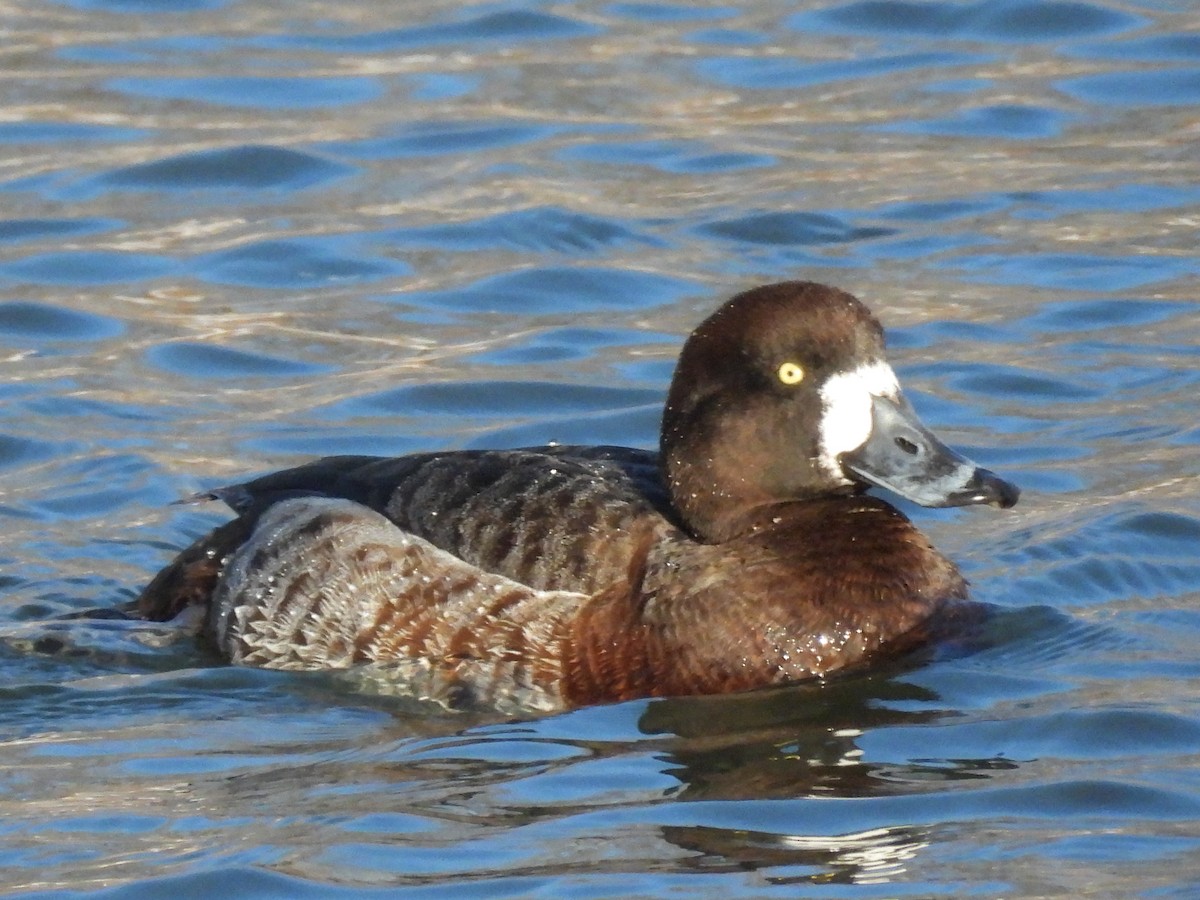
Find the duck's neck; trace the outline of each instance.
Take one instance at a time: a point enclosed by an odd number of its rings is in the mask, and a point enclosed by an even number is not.
[[[661,474],[672,503],[682,523],[692,536],[706,543],[722,542],[738,532],[731,518],[744,507],[734,492],[744,489],[744,476],[729,472],[726,455],[730,443],[722,443],[720,401],[712,392],[682,381],[682,361],[671,383],[664,409],[660,435],[660,460]],[[685,354],[689,345],[702,341],[694,335],[685,346]]]
[[[664,442],[662,460],[663,478],[681,521],[694,537],[707,544],[720,544],[779,525],[779,510],[827,497],[840,498],[854,492],[849,487],[843,492],[782,498],[763,487],[760,479],[762,472],[751,463],[716,454],[684,452]]]
[[[664,431],[662,454],[663,477],[673,503],[684,525],[693,536],[706,543],[722,543],[745,532],[748,518],[752,518],[755,510],[771,500],[754,487],[747,477],[747,467],[743,466],[740,471],[726,456],[672,441]]]

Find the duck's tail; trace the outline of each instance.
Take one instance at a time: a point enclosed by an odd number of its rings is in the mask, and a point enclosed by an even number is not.
[[[191,607],[207,609],[227,557],[248,538],[254,524],[254,517],[241,516],[216,528],[190,545],[155,576],[135,601],[134,610],[140,618],[153,621],[169,621]]]

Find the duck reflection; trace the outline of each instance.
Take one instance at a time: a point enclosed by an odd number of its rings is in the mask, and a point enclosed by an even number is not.
[[[989,760],[881,762],[868,759],[857,742],[865,733],[893,726],[932,723],[951,713],[932,690],[902,679],[899,667],[858,677],[800,685],[731,697],[681,698],[650,702],[638,722],[646,735],[670,734],[670,773],[681,782],[677,796],[683,799],[784,799],[802,796],[861,797],[910,792],[932,782],[985,777],[988,769],[1011,762]]]
[[[909,862],[932,843],[928,828],[911,826],[886,827],[839,835],[782,835],[762,832],[734,831],[704,826],[664,827],[662,837],[677,846],[694,851],[697,855],[684,860],[685,867],[708,872],[719,871],[772,870],[762,875],[771,884],[817,883],[838,884],[885,884],[903,875]]]
[[[638,723],[647,734],[670,734],[666,769],[679,783],[674,800],[753,801],[868,798],[933,793],[945,789],[947,782],[990,778],[993,772],[1017,768],[1011,759],[938,759],[935,747],[927,760],[872,760],[859,744],[864,736],[892,727],[932,724],[953,714],[934,691],[904,679],[908,666],[896,666],[890,671],[733,697],[672,699],[650,703]],[[712,824],[661,826],[662,840],[691,852],[678,863],[685,868],[709,871],[758,871],[768,883],[885,883],[903,875],[909,862],[935,840],[935,825],[880,821],[869,828],[825,833],[788,833]],[[862,809],[858,815],[843,817],[847,824],[862,824]]]

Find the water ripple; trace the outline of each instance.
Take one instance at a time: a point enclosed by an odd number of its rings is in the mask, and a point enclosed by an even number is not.
[[[10,301],[0,303],[0,343],[23,345],[33,342],[40,344],[62,341],[95,341],[108,339],[123,334],[125,327],[120,320],[113,318],[43,303]]]
[[[691,291],[694,285],[684,279],[645,272],[632,272],[599,267],[543,267],[488,277],[460,288],[444,292],[413,292],[402,295],[403,302],[442,311],[449,310],[480,313],[491,312],[510,314],[533,315],[563,312],[574,308],[595,311],[625,309],[645,310],[674,302]]]
[[[113,251],[96,250],[53,252],[33,255],[11,262],[0,264],[0,277],[12,281],[49,285],[98,285],[134,282],[166,275],[177,270],[176,262],[167,257],[146,253],[130,253]]]
[[[103,142],[132,141],[149,135],[145,130],[119,126],[79,122],[39,121],[11,121],[0,123],[0,144],[44,144],[64,142]]]
[[[140,97],[236,107],[279,109],[324,109],[368,102],[379,95],[381,89],[374,79],[355,77],[296,78],[270,77],[204,77],[185,78],[125,78],[109,80],[105,85],[106,89]]]
[[[477,14],[457,22],[415,26],[349,35],[306,35],[265,39],[260,42],[265,46],[295,46],[329,52],[377,52],[424,47],[433,48],[449,44],[473,44],[504,41],[515,43],[587,37],[602,33],[600,28],[569,17],[533,10],[509,10]]]
[[[924,69],[945,69],[987,62],[987,57],[955,52],[925,52],[897,54],[865,59],[811,63],[785,58],[727,57],[702,60],[695,65],[699,76],[719,84],[746,89],[769,90],[792,90],[800,88],[813,88],[833,82],[890,75]]]
[[[953,38],[1012,42],[1059,41],[1072,38],[1117,33],[1138,27],[1145,23],[1144,18],[1096,4],[1077,2],[1046,2],[1042,0],[979,0],[967,3],[933,2],[916,3],[899,0],[863,0],[816,12],[799,14],[788,21],[793,28],[886,36],[909,35],[935,39]]]
[[[887,236],[896,233],[893,229],[864,226],[854,226],[830,214],[801,212],[762,212],[756,214],[711,222],[698,227],[697,231],[711,236],[745,243],[781,246],[799,246],[849,242]]]
[[[228,347],[183,343],[174,343],[149,348],[145,354],[151,364],[189,379],[228,379],[254,377],[270,377],[285,378],[310,375],[331,371],[331,367],[270,356],[266,354]]]
[[[951,117],[908,122],[898,122],[879,127],[884,131],[1014,140],[1044,139],[1060,135],[1076,117],[1058,110],[1011,104],[965,109]]]
[[[298,239],[262,241],[199,257],[195,262],[197,271],[205,280],[217,283],[286,289],[306,288],[333,282],[366,282],[406,274],[410,269],[401,262],[377,257],[371,258],[360,252],[338,252],[337,242],[329,235],[321,239]]]
[[[296,189],[313,187],[350,174],[351,168],[302,151],[268,146],[246,145],[235,147],[193,152],[117,169],[95,178],[96,186],[127,189],[204,191],[216,188],[223,189],[256,190],[285,188]]]
[[[396,132],[352,142],[339,142],[326,145],[325,149],[340,156],[361,159],[400,159],[413,157],[467,154],[486,149],[524,144],[549,138],[560,131],[562,127],[533,122],[527,123],[514,122],[510,119],[502,122],[435,121],[409,124]]]
[[[1200,101],[1200,68],[1098,74],[1060,81],[1058,87],[1067,93],[1100,106],[1122,106],[1142,108],[1148,106],[1193,106]]]
[[[59,239],[90,234],[96,234],[112,230],[121,226],[116,220],[92,219],[32,219],[0,220],[0,243],[13,244],[39,240],[45,238]]]
[[[409,414],[461,416],[512,414],[526,412],[532,408],[548,414],[577,413],[616,409],[657,402],[660,398],[659,392],[611,388],[592,385],[558,385],[553,383],[488,381],[479,383],[463,382],[417,385],[374,394],[353,400],[349,408]]]
[[[637,140],[633,141],[594,143],[566,148],[558,155],[565,160],[611,165],[627,166],[631,165],[652,167],[673,174],[702,174],[710,172],[735,172],[739,170],[767,167],[777,164],[776,158],[766,154],[716,152],[697,142]]]
[[[559,253],[599,253],[631,242],[661,247],[663,242],[634,228],[634,223],[553,207],[542,207],[501,213],[483,218],[442,225],[416,226],[393,230],[386,234],[390,242],[400,246],[413,247],[430,247],[459,252],[511,248]]]

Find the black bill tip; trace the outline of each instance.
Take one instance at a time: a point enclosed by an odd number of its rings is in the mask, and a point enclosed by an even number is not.
[[[1020,496],[1020,491],[1017,486],[1001,478],[990,471],[982,468],[977,468],[969,480],[960,488],[952,493],[948,498],[947,506],[956,506],[978,504],[988,504],[1004,510],[1015,506]]]

